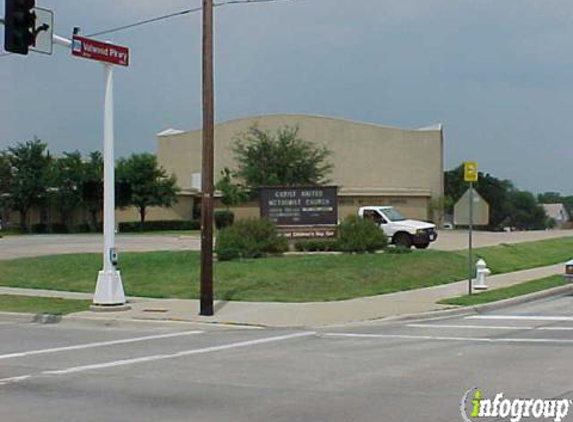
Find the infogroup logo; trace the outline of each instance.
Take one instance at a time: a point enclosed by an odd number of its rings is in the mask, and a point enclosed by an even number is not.
[[[497,418],[494,420],[508,420],[511,422],[519,422],[524,418],[550,420],[556,422],[561,422],[567,416],[572,405],[573,401],[568,399],[510,399],[505,397],[503,392],[498,393],[490,399],[484,398],[480,389],[475,387],[466,392],[462,398],[460,409],[462,419],[466,422],[473,422],[487,418]]]

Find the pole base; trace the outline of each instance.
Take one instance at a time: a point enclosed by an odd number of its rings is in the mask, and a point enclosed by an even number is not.
[[[473,288],[475,290],[487,290],[488,288],[488,286],[486,285],[474,285]]]
[[[126,311],[131,309],[131,306],[127,304],[117,305],[103,305],[94,304],[90,305],[89,310],[95,312],[111,312]]]
[[[93,305],[100,306],[118,306],[125,305],[126,301],[123,288],[120,272],[114,269],[110,270],[105,270],[99,271],[96,287],[93,300]]]

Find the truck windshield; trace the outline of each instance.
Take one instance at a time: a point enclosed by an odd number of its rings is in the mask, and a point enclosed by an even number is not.
[[[383,211],[384,213],[390,221],[402,221],[406,219],[398,212],[398,211],[393,208],[389,208],[391,209],[384,209]]]

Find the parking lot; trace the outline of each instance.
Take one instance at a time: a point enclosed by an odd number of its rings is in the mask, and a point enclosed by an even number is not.
[[[573,297],[565,296],[486,314],[437,320],[411,321],[391,324],[375,322],[320,329],[254,329],[178,324],[170,328],[113,328],[62,324],[48,325],[1,323],[0,328],[0,420],[13,421],[240,421],[390,421],[425,420],[449,422],[460,419],[460,400],[467,390],[477,386],[488,397],[502,391],[508,397],[554,398],[558,397],[573,398],[571,358],[573,351]]]

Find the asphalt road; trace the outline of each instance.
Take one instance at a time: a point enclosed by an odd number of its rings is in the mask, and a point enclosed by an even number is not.
[[[371,323],[319,330],[221,329],[199,325],[173,329],[133,330],[60,325],[0,324],[0,420],[13,422],[122,421],[232,421],[259,422],[436,421],[452,422],[461,419],[459,408],[463,394],[473,387],[479,387],[484,397],[493,397],[501,391],[508,398],[573,398],[571,358],[573,351],[573,297],[561,297],[479,316],[391,324]],[[563,420],[573,420],[573,408],[569,417]]]
[[[0,259],[10,259],[35,256],[72,253],[101,252],[103,239],[101,235],[79,235],[50,235],[8,236],[0,239]],[[179,250],[200,250],[200,236],[156,235],[142,235],[119,234],[116,238],[116,244],[120,253],[130,251]],[[503,243],[516,243],[562,237],[573,236],[573,230],[554,230],[547,231],[511,232],[475,232],[473,238],[474,247],[491,246]],[[463,231],[442,230],[439,234],[438,240],[431,245],[431,249],[448,250],[458,250],[467,248],[468,236],[467,232]]]

